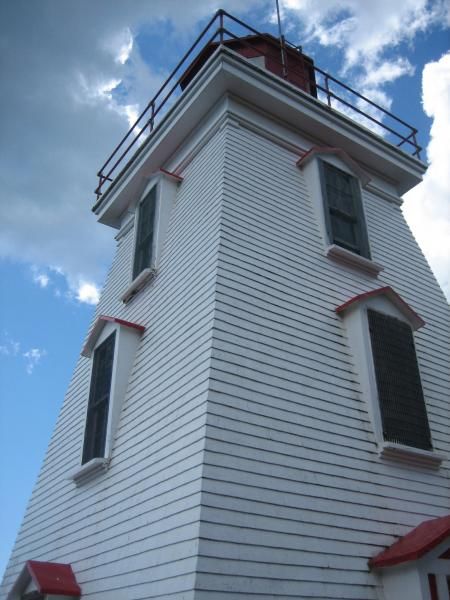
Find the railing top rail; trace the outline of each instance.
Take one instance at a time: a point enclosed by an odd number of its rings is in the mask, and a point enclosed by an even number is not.
[[[226,43],[241,38],[244,45],[251,46],[251,42],[242,39],[242,34],[235,34],[223,26],[226,18],[251,35],[274,39],[278,38],[260,32],[224,10],[220,8],[208,22],[167,78],[97,173],[99,184],[95,191],[98,201],[103,193],[103,187],[107,181],[112,184],[118,167],[148,129],[153,132],[156,117],[175,93],[185,73],[178,74],[184,64],[186,72],[188,58],[191,64],[206,47],[217,39],[219,43]],[[416,139],[417,130],[413,127],[383,107],[364,96],[322,69],[314,65],[314,73],[323,77],[324,87],[320,82],[314,81],[314,87],[326,96],[326,102],[330,108],[339,108],[331,105],[333,100],[349,109],[388,133],[395,138],[398,146],[407,145],[411,150],[413,155],[420,158],[420,148]],[[292,74],[301,79],[305,77],[304,72],[295,72],[295,65],[286,65],[287,75]],[[379,112],[379,119],[361,106],[361,101]],[[286,40],[289,52],[296,51],[303,56],[299,47]],[[407,132],[394,130],[395,125],[403,127]],[[383,122],[382,118],[387,118],[394,122],[389,125]],[[330,81],[340,90],[330,89]],[[353,104],[350,98],[356,98],[359,106]],[[195,53],[202,40],[204,45]],[[163,92],[170,87],[169,91],[163,96]]]

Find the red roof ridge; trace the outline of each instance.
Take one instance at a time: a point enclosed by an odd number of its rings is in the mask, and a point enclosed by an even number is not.
[[[361,181],[362,186],[364,187],[371,181],[371,177],[366,172],[346,151],[339,147],[325,146],[313,146],[299,158],[296,164],[300,168],[316,155],[325,154],[332,154],[339,157],[354,173]]]
[[[145,326],[132,322],[116,317],[101,314],[97,318],[88,337],[81,353],[83,356],[90,357],[93,349],[104,327],[107,322],[112,322],[122,326],[134,329],[141,333],[145,331]]]
[[[406,302],[391,286],[383,286],[383,287],[372,290],[356,295],[336,308],[335,312],[339,314],[346,311],[353,304],[363,301],[368,298],[383,295],[387,296],[392,303],[408,318],[414,330],[416,330],[425,325],[425,321]]]

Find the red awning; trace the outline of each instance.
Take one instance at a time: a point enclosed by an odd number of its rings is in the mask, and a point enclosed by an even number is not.
[[[450,515],[426,521],[425,521],[397,541],[388,548],[369,560],[369,568],[377,568],[393,566],[409,561],[419,559],[450,536]]]
[[[79,597],[81,594],[81,590],[76,580],[70,564],[55,563],[30,560],[25,564],[40,594],[51,594],[72,597]]]

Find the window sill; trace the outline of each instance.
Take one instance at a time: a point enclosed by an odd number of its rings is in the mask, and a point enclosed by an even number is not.
[[[104,472],[108,469],[110,460],[106,458],[94,458],[82,465],[70,474],[69,479],[75,482],[76,485],[78,486],[89,480],[94,477],[100,473]]]
[[[149,282],[155,278],[156,274],[156,268],[146,268],[134,279],[130,285],[122,295],[121,299],[123,303],[127,303]]]
[[[363,257],[340,246],[333,244],[326,249],[326,256],[366,272],[371,275],[376,276],[383,270],[382,266],[369,259]]]
[[[432,469],[439,469],[440,465],[445,458],[444,456],[433,451],[425,450],[391,442],[383,442],[380,446],[380,457],[387,459],[405,463],[415,466],[431,468]]]

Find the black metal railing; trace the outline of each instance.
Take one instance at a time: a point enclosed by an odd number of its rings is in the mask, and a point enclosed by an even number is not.
[[[154,130],[158,117],[162,116],[179,92],[180,83],[187,68],[204,49],[211,44],[226,44],[233,40],[239,40],[242,46],[255,50],[255,46],[245,36],[257,36],[273,40],[274,38],[260,32],[223,10],[218,10],[201,32],[194,42],[175,67],[161,87],[97,173],[99,180],[98,186],[95,191],[98,200],[103,193],[103,188],[106,182],[113,182],[119,167],[130,153],[132,149],[137,147],[146,136]],[[421,149],[417,141],[417,130],[413,127],[380,105],[367,98],[322,69],[312,65],[315,79],[310,93],[322,101],[331,109],[337,109],[380,134],[399,147],[403,147],[419,159]],[[285,60],[286,53],[297,53],[300,60],[303,56],[299,47],[283,39],[279,58],[280,70],[285,78],[292,81],[293,77],[303,82],[305,90],[311,87],[311,81],[301,60],[293,61]],[[276,60],[271,52],[270,61]],[[227,27],[234,27],[236,31],[232,31]]]

